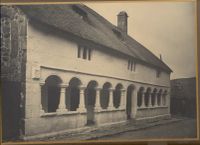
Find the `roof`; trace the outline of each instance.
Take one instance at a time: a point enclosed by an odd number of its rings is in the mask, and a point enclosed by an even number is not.
[[[123,33],[118,27],[112,24],[93,10],[86,6],[82,4],[63,4],[61,5],[28,5],[18,6],[27,16],[31,20],[36,20],[54,27],[54,28],[59,29],[65,32],[71,33],[77,36],[104,46],[108,49],[113,49],[111,50],[117,51],[130,56],[138,60],[159,68],[168,72],[172,72],[172,70],[162,61],[152,53],[146,48],[128,35]]]

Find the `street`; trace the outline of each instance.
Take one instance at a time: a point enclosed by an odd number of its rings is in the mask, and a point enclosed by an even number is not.
[[[170,138],[194,138],[196,135],[196,121],[193,119],[186,119],[181,121],[173,123],[161,125],[148,128],[135,131],[131,131],[114,135],[100,138],[97,139],[101,140],[119,140],[126,139],[130,140],[135,139],[147,139]]]

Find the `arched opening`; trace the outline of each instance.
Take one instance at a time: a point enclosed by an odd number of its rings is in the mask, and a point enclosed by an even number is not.
[[[156,101],[156,97],[157,89],[155,87],[152,94],[152,101],[151,99],[152,103],[152,106],[155,106],[156,102],[154,101]]]
[[[161,101],[162,89],[160,89],[157,97],[158,106],[162,105],[161,104]]]
[[[112,86],[111,83],[107,82],[103,85],[103,87],[100,93],[100,102],[102,109],[107,109],[109,102],[109,90]]]
[[[114,106],[115,108],[119,108],[120,104],[121,97],[122,93],[121,92],[123,88],[122,84],[118,84],[115,88],[113,95],[113,100]]]
[[[142,101],[142,95],[144,91],[144,87],[140,87],[140,88],[137,94],[137,106],[140,107],[141,107],[143,102],[142,103],[143,99]]]
[[[144,99],[145,103],[146,108],[149,104],[149,102],[151,95],[151,88],[147,88],[145,95],[145,101]]]
[[[67,100],[71,103],[68,104],[68,109],[71,111],[76,111],[79,106],[80,94],[80,88],[79,88],[81,84],[81,81],[77,78],[72,78],[69,83],[68,92],[67,98],[68,97],[66,100]]]
[[[49,76],[45,81],[45,85],[43,86],[42,87],[42,92],[41,90],[42,96],[42,101],[41,99],[43,110],[46,112],[56,112],[56,111],[58,108],[60,97],[60,84],[62,83],[61,79],[57,76],[55,75],[51,75],[53,76]]]
[[[134,87],[135,86],[131,85],[127,88],[127,94],[126,98],[127,96],[126,101],[126,109],[127,119],[131,119],[132,107],[132,101],[133,95]]]
[[[93,125],[94,123],[94,109],[96,98],[96,88],[98,85],[96,81],[90,81],[87,86],[86,90],[85,91],[85,104],[87,111],[87,125]]]
[[[165,90],[162,96],[162,105],[165,106],[166,104],[166,102],[167,90]]]

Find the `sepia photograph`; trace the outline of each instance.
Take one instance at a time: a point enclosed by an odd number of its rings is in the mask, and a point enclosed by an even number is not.
[[[199,140],[198,86],[197,41],[196,1],[189,1],[116,1],[60,3],[17,3],[1,3],[1,69],[2,143],[51,143],[96,142],[175,141],[195,141]]]

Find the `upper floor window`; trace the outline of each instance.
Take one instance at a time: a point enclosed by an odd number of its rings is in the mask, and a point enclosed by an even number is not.
[[[91,60],[91,53],[92,51],[90,50],[92,49],[84,46],[80,46],[79,44],[78,48],[78,52],[77,57],[80,58],[84,59]]]
[[[161,72],[158,68],[156,71],[156,77],[159,78],[161,74]]]
[[[133,71],[137,70],[136,69],[136,62],[134,60],[130,59],[128,61],[128,70]]]

